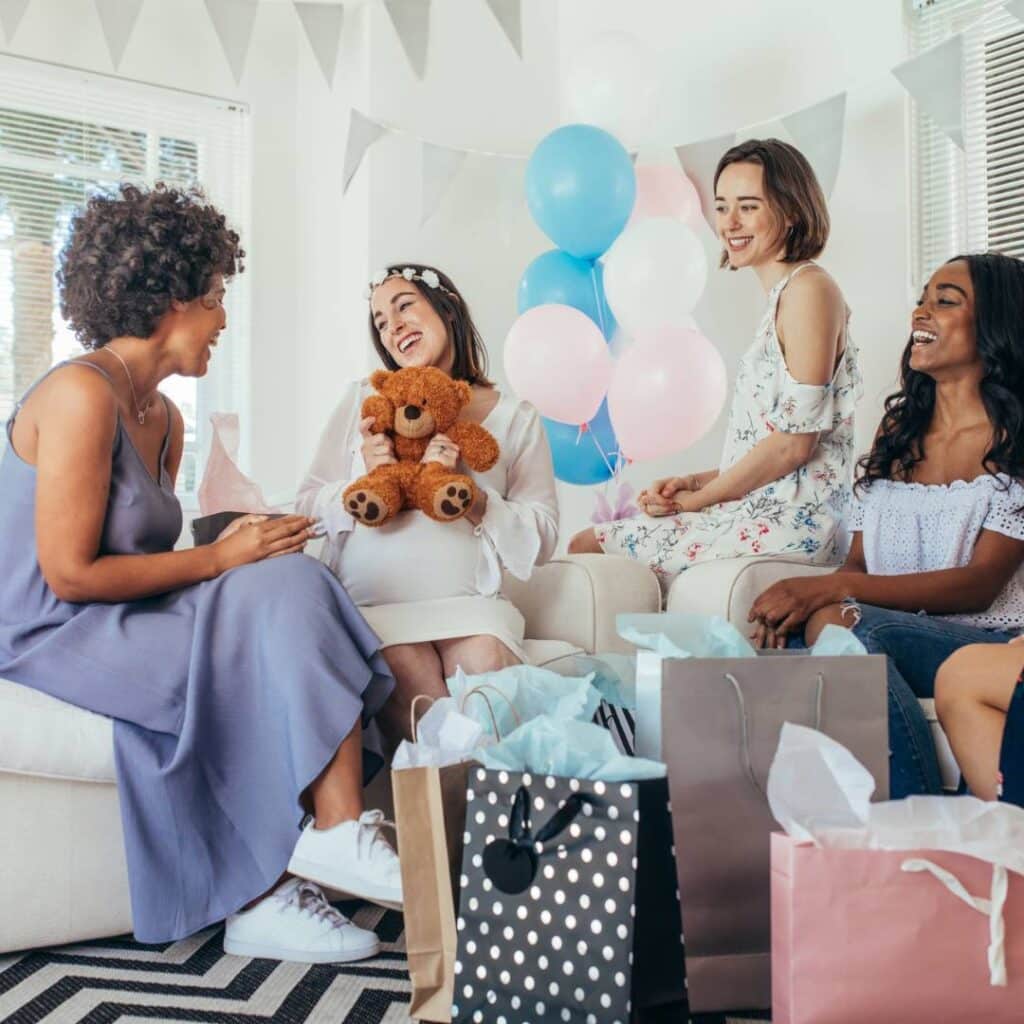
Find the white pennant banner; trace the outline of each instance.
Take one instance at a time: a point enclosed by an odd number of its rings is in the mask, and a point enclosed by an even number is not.
[[[809,161],[817,176],[826,197],[831,197],[839,171],[845,125],[846,93],[843,92],[796,113],[780,119],[797,147]]]
[[[11,42],[16,31],[28,6],[29,0],[0,0],[0,24],[2,24],[7,41]]]
[[[430,0],[382,0],[394,26],[411,67],[418,78],[423,78],[426,69],[429,29]]]
[[[240,82],[244,69],[258,7],[258,0],[205,0],[206,6],[236,82]]]
[[[963,150],[964,144],[963,119],[963,36],[958,34],[912,59],[897,66],[892,72],[922,110],[933,120],[937,127]]]
[[[522,58],[522,0],[486,0],[487,4],[502,28],[519,57]]]
[[[715,220],[713,179],[720,157],[735,144],[736,132],[725,135],[675,147],[676,154],[683,169],[697,190],[705,219],[711,228],[715,231]]]
[[[449,186],[461,167],[467,155],[466,151],[439,146],[429,143],[422,143],[422,185],[421,224],[426,222],[438,208]]]
[[[300,2],[294,2],[295,9],[301,21],[312,50],[329,86],[333,86],[333,82],[344,17],[344,7],[338,3],[331,4],[308,2]]]
[[[350,112],[349,128],[346,145],[343,169],[343,194],[347,190],[362,161],[365,152],[386,130],[383,126],[365,117],[353,108]]]
[[[1004,6],[1009,13],[1020,21],[1024,23],[1024,0],[1009,0]]]
[[[119,67],[123,54],[139,15],[143,0],[95,0],[100,21],[109,52],[115,69]]]

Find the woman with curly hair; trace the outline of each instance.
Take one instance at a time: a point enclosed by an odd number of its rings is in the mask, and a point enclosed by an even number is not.
[[[933,273],[912,316],[911,335],[901,359],[901,389],[887,399],[883,419],[870,453],[860,460],[851,552],[842,568],[833,574],[784,580],[762,592],[750,610],[760,644],[797,646],[814,641],[825,623],[850,625],[869,651],[887,655],[892,796],[940,792],[941,786],[934,746],[917,698],[932,698],[937,669],[954,652],[968,644],[1006,642],[1024,629],[1024,261],[992,253],[955,257]]]
[[[115,755],[136,937],[145,942],[172,941],[225,918],[227,952],[309,962],[354,960],[377,954],[377,936],[354,926],[328,903],[314,881],[386,904],[402,901],[397,859],[379,832],[382,814],[363,810],[361,721],[380,709],[394,685],[376,639],[338,582],[318,562],[301,554],[314,524],[305,516],[235,521],[212,545],[173,551],[183,520],[173,488],[183,449],[183,417],[157,386],[171,374],[201,377],[225,327],[225,281],[243,268],[239,237],[199,192],[122,186],[118,195],[92,197],[74,220],[59,272],[63,313],[89,352],[55,367],[28,391],[7,423],[8,443],[0,470],[0,675],[113,719]],[[301,834],[296,829],[304,809],[313,816]]]

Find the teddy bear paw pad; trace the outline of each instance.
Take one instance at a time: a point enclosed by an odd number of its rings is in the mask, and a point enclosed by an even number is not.
[[[441,488],[435,495],[434,502],[435,513],[440,517],[447,519],[454,519],[463,515],[473,500],[472,490],[464,484],[454,483]]]
[[[371,490],[361,490],[349,495],[346,501],[346,509],[354,519],[369,525],[380,522],[387,515],[387,507],[384,501]]]

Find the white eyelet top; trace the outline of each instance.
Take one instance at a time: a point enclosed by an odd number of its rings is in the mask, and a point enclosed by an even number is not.
[[[855,501],[850,528],[852,532],[862,532],[866,567],[869,574],[898,575],[965,567],[970,561],[981,530],[991,530],[1024,542],[1024,484],[1005,475],[984,474],[973,480],[934,485],[878,480],[859,492],[859,500]],[[984,628],[1011,632],[1024,631],[1024,565],[1021,566],[986,612],[943,616],[948,620]]]

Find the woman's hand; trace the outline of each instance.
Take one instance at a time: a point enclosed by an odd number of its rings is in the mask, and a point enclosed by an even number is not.
[[[361,449],[366,471],[370,472],[382,465],[392,464],[397,461],[394,454],[394,445],[391,437],[383,433],[371,433],[370,429],[375,421],[375,417],[368,417],[360,420],[359,431],[364,440]]]
[[[787,637],[785,633],[777,631],[763,622],[758,622],[754,631],[750,636],[753,646],[757,649],[785,649],[787,641]]]
[[[459,446],[446,435],[437,433],[430,441],[421,459],[422,463],[435,462],[454,472],[460,453]]]
[[[314,520],[304,516],[290,515],[275,519],[268,519],[255,516],[242,518],[250,520],[233,532],[227,532],[234,523],[230,524],[214,544],[213,548],[218,575],[232,568],[274,557],[301,552],[307,543],[314,535]]]
[[[237,517],[223,529],[217,537],[215,542],[227,539],[244,526],[254,523],[266,521],[267,517],[265,515],[253,514]]]
[[[840,603],[843,599],[836,582],[836,573],[826,575],[788,578],[772,585],[757,598],[750,611],[748,621],[763,624],[777,635],[792,632],[805,623],[813,613],[828,605]]]
[[[655,517],[673,515],[681,511],[695,511],[687,506],[686,496],[700,490],[701,485],[696,473],[685,477],[669,477],[656,480],[638,495],[638,504],[646,514]]]

